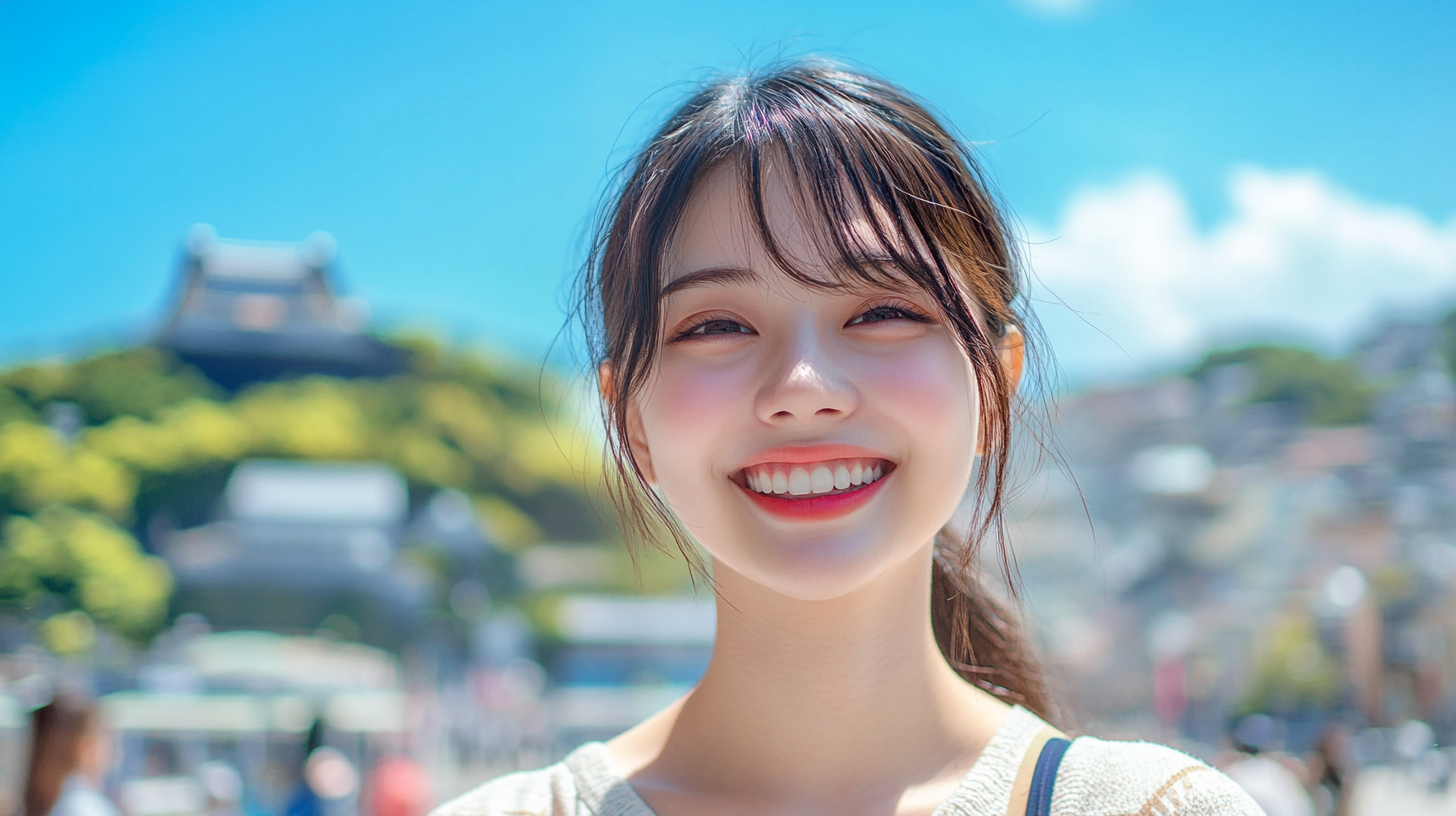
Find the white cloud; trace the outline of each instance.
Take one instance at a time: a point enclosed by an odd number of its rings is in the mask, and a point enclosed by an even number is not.
[[[1230,338],[1280,335],[1307,336],[1331,345],[1347,339],[1382,309],[1416,307],[1456,293],[1456,215],[1442,225],[1409,208],[1363,200],[1315,172],[1276,172],[1245,166],[1232,172],[1228,185],[1230,212],[1225,220],[1206,231],[1199,228],[1180,189],[1161,173],[1142,173],[1112,187],[1082,190],[1070,199],[1056,227],[1028,224],[1032,267],[1040,285],[1033,287],[1033,297],[1065,301],[1037,304],[1054,350],[1074,379],[1119,374],[1186,359],[1210,343]]]

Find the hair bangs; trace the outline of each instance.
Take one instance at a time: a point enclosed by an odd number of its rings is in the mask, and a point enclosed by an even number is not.
[[[978,308],[985,301],[963,285],[956,267],[983,262],[984,252],[946,250],[967,245],[974,221],[974,185],[961,178],[960,156],[940,148],[926,130],[914,127],[901,112],[889,111],[882,96],[873,107],[853,95],[865,85],[861,78],[828,87],[788,72],[737,95],[733,130],[739,137],[730,149],[763,246],[780,270],[805,286],[841,290],[872,288],[926,292],[940,305],[969,353],[972,345],[986,345],[983,327],[999,335],[1010,316],[1003,310]],[[782,175],[819,254],[812,262],[788,256],[771,227],[765,200],[766,177],[776,172]]]

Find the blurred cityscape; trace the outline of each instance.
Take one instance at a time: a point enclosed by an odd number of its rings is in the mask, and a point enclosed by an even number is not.
[[[1446,792],[1456,738],[1456,445],[1456,317],[1456,311],[1433,323],[1390,321],[1371,334],[1345,359],[1330,360],[1303,349],[1264,345],[1213,353],[1182,375],[1070,396],[1059,404],[1059,455],[1045,457],[1014,506],[1013,537],[1025,591],[1063,695],[1079,725],[1099,735],[1162,740],[1221,765],[1237,745],[1316,760],[1290,763],[1303,772],[1333,761],[1353,774],[1366,768],[1365,798],[1345,812],[1456,812],[1456,799]],[[1402,791],[1398,772],[1409,772],[1424,792],[1394,808]],[[1257,744],[1239,737],[1236,726],[1251,717],[1264,723]]]
[[[68,686],[93,692],[116,738],[108,790],[128,816],[282,814],[320,748],[338,760],[327,813],[411,816],[502,771],[545,764],[581,742],[614,735],[689,689],[706,666],[715,627],[711,597],[695,598],[684,566],[654,550],[630,558],[600,500],[592,424],[568,383],[528,363],[445,347],[426,338],[369,334],[367,305],[338,295],[332,239],[321,233],[294,245],[223,240],[202,225],[188,235],[176,266],[176,293],[151,344],[17,366],[0,374],[0,810],[15,811],[25,776],[28,712]],[[1059,453],[1032,470],[1012,509],[1012,537],[1027,602],[1074,725],[1094,734],[1165,741],[1218,764],[1257,750],[1303,775],[1324,812],[1375,813],[1404,796],[1401,812],[1456,812],[1448,789],[1456,719],[1456,312],[1435,323],[1389,322],[1341,360],[1282,345],[1215,351],[1180,375],[1064,397],[1057,411]]]

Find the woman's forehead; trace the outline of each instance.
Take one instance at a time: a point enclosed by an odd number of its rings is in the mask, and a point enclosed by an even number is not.
[[[850,211],[841,223],[831,224],[812,215],[820,208],[807,206],[801,189],[778,164],[766,164],[762,182],[762,202],[768,229],[778,249],[797,272],[839,287],[864,282],[843,274],[846,261],[835,245],[850,247],[856,263],[884,272],[882,284],[914,285],[891,261],[896,254],[879,239],[871,222],[862,211]],[[707,269],[745,269],[762,274],[781,270],[767,249],[747,191],[731,161],[711,170],[694,188],[664,258],[663,285],[668,289],[679,279]]]
[[[665,271],[668,283],[676,277],[701,268],[732,266],[755,268],[769,258],[755,218],[750,198],[739,178],[736,166],[730,162],[714,168],[694,186],[683,215],[670,243]],[[771,168],[765,174],[763,193],[765,216],[776,240],[786,249],[815,249],[808,229],[790,196],[788,186]]]

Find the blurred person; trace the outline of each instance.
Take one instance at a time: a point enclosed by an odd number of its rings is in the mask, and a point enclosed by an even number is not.
[[[57,691],[51,702],[35,710],[32,715],[31,753],[24,794],[24,816],[120,816],[118,809],[101,791],[104,777],[111,764],[110,735],[94,702],[76,691]]]
[[[308,776],[308,762],[313,755],[323,744],[325,724],[321,718],[315,718],[311,724],[304,743],[302,764],[298,771],[297,783],[288,798],[284,811],[284,816],[323,816],[323,806],[322,799],[310,783]]]
[[[1315,805],[1299,774],[1271,750],[1277,743],[1278,724],[1269,716],[1256,713],[1241,720],[1232,733],[1238,757],[1222,767],[1223,771],[1246,791],[1269,816],[1315,816]]]
[[[1428,724],[1419,720],[1409,720],[1397,728],[1394,735],[1395,750],[1402,763],[1427,790],[1435,794],[1444,794],[1448,786],[1451,769],[1450,759],[1437,747],[1434,729]]]
[[[384,757],[378,762],[369,776],[367,800],[371,816],[424,816],[431,803],[429,779],[421,765],[407,756],[397,754]]]
[[[1416,770],[1419,778],[1431,794],[1444,796],[1448,790],[1453,769],[1450,759],[1446,754],[1438,749],[1430,749],[1416,762]]]
[[[982,545],[1005,558],[1004,506],[1013,423],[1035,408],[1014,398],[1035,332],[1018,296],[1021,278],[1014,237],[971,153],[924,105],[888,81],[829,64],[805,61],[753,76],[710,82],[678,109],[633,160],[607,203],[581,289],[607,421],[609,486],[631,530],[668,530],[686,558],[705,551],[718,604],[717,633],[709,666],[699,685],[671,706],[607,743],[588,743],[547,769],[504,776],[440,808],[438,816],[502,816],[506,814],[862,814],[1136,812],[1258,814],[1257,805],[1230,779],[1192,758],[1164,746],[1066,737],[1048,723],[1057,715],[1019,615],[982,583],[975,564]],[[970,523],[958,529],[950,523],[972,483]]]
[[[198,770],[198,775],[206,800],[206,816],[239,816],[242,812],[243,781],[240,773],[231,763],[220,760],[214,760],[204,763]]]
[[[298,782],[285,807],[285,816],[342,816],[354,813],[359,781],[358,774],[353,765],[343,753],[324,744],[325,722],[319,717],[312,723],[305,741],[303,759]]]
[[[1344,816],[1347,812],[1348,789],[1347,780],[1353,768],[1353,733],[1349,726],[1342,723],[1329,723],[1322,731],[1313,755],[1307,764],[1319,811],[1325,816]]]

